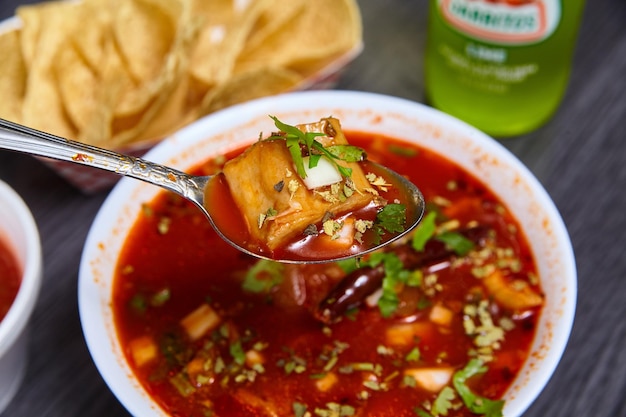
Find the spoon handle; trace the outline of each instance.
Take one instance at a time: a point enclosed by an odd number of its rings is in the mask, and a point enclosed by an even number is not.
[[[79,164],[97,168],[144,181],[167,189],[187,197],[191,196],[201,190],[197,190],[199,185],[192,176],[178,170],[154,163],[135,157],[118,153],[86,144],[70,140],[21,125],[0,118],[0,148]]]

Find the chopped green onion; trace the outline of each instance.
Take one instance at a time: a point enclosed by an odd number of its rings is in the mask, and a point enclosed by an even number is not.
[[[280,263],[263,259],[254,264],[246,273],[242,287],[246,291],[257,293],[267,293],[275,286],[281,283],[283,279],[283,273],[284,265]]]
[[[151,297],[150,301],[150,305],[155,306],[153,307],[158,307],[163,305],[170,299],[171,295],[169,288],[165,288],[160,291],[156,293]]]

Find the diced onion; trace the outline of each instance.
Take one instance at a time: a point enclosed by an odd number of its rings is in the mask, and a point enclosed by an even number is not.
[[[142,336],[132,340],[129,344],[131,355],[136,366],[140,367],[154,360],[157,356],[158,350],[157,346],[152,337],[148,336]]]
[[[419,386],[431,392],[437,392],[447,385],[452,377],[453,369],[448,367],[441,368],[410,368],[405,370],[404,374],[413,378]]]
[[[329,161],[325,158],[320,158],[317,164],[314,168],[309,168],[309,157],[303,157],[306,176],[307,177],[302,179],[309,190],[330,185],[341,181],[342,177],[336,167]]]
[[[245,354],[245,364],[251,368],[255,365],[260,364],[264,364],[265,360],[262,354],[259,352],[255,350],[248,350]]]
[[[329,372],[321,378],[316,380],[315,384],[318,390],[322,392],[328,392],[331,388],[337,384],[338,378],[336,374],[332,372]]]
[[[386,329],[386,344],[390,346],[406,346],[413,345],[416,339],[427,340],[430,338],[433,330],[433,325],[427,321],[419,321],[411,323],[401,323],[391,326]]]
[[[433,306],[429,315],[429,319],[433,322],[439,325],[444,326],[449,326],[453,318],[454,314],[451,310],[441,304],[437,304]]]
[[[215,328],[220,324],[221,320],[220,316],[208,304],[204,303],[197,308],[182,319],[181,324],[190,338],[192,340],[196,340]]]

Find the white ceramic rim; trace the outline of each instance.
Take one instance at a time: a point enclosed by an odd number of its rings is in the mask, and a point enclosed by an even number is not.
[[[331,115],[339,117],[345,130],[361,130],[374,133],[388,133],[388,124],[400,126],[390,135],[402,139],[412,138],[415,142],[447,157],[464,167],[490,186],[510,207],[526,232],[539,265],[539,272],[545,291],[548,295],[530,357],[506,395],[505,417],[519,417],[535,399],[550,379],[565,349],[574,320],[577,280],[574,256],[568,233],[559,212],[543,187],[530,171],[502,145],[478,130],[450,116],[416,102],[372,93],[341,91],[313,91],[292,93],[259,99],[220,111],[198,121],[164,141],[147,154],[145,158],[184,170],[193,167],[210,156],[222,153],[240,144],[254,141],[260,132],[269,132],[275,129],[267,114],[275,115],[289,124]],[[149,397],[132,374],[117,341],[110,308],[110,289],[107,281],[117,260],[116,255],[123,242],[124,234],[140,212],[140,202],[150,200],[160,191],[156,187],[124,178],[114,189],[100,210],[88,235],[80,266],[79,279],[79,308],[83,330],[89,350],[102,376],[122,404],[134,415],[164,415],[162,411]]]
[[[0,236],[14,253],[23,269],[22,280],[17,295],[5,317],[0,323],[0,358],[9,349],[24,330],[35,306],[41,284],[42,260],[40,237],[35,221],[28,207],[19,195],[5,182],[0,181],[0,216],[9,216],[15,222],[10,225],[11,230],[4,226],[0,225]],[[12,233],[19,233],[19,236],[12,236]]]

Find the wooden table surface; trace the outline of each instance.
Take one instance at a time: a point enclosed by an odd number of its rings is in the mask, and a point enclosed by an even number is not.
[[[626,416],[626,3],[622,0],[591,0],[587,5],[580,34],[571,81],[567,94],[558,112],[548,124],[533,133],[518,138],[503,140],[504,144],[534,172],[554,200],[569,230],[577,260],[579,287],[576,319],[568,347],[557,370],[542,394],[526,413],[527,417],[607,417]],[[2,416],[10,417],[79,416],[123,416],[128,414],[105,385],[91,359],[82,335],[77,305],[77,275],[82,247],[91,223],[108,192],[84,196],[33,157],[0,150],[0,178],[11,185],[30,206],[40,230],[45,261],[43,288],[32,319],[28,370],[22,387]],[[369,91],[404,97],[419,102],[424,102],[423,64],[428,5],[426,0],[361,0],[364,28],[365,50],[344,75],[336,88]],[[35,1],[0,0],[0,19],[11,17],[18,5]]]

